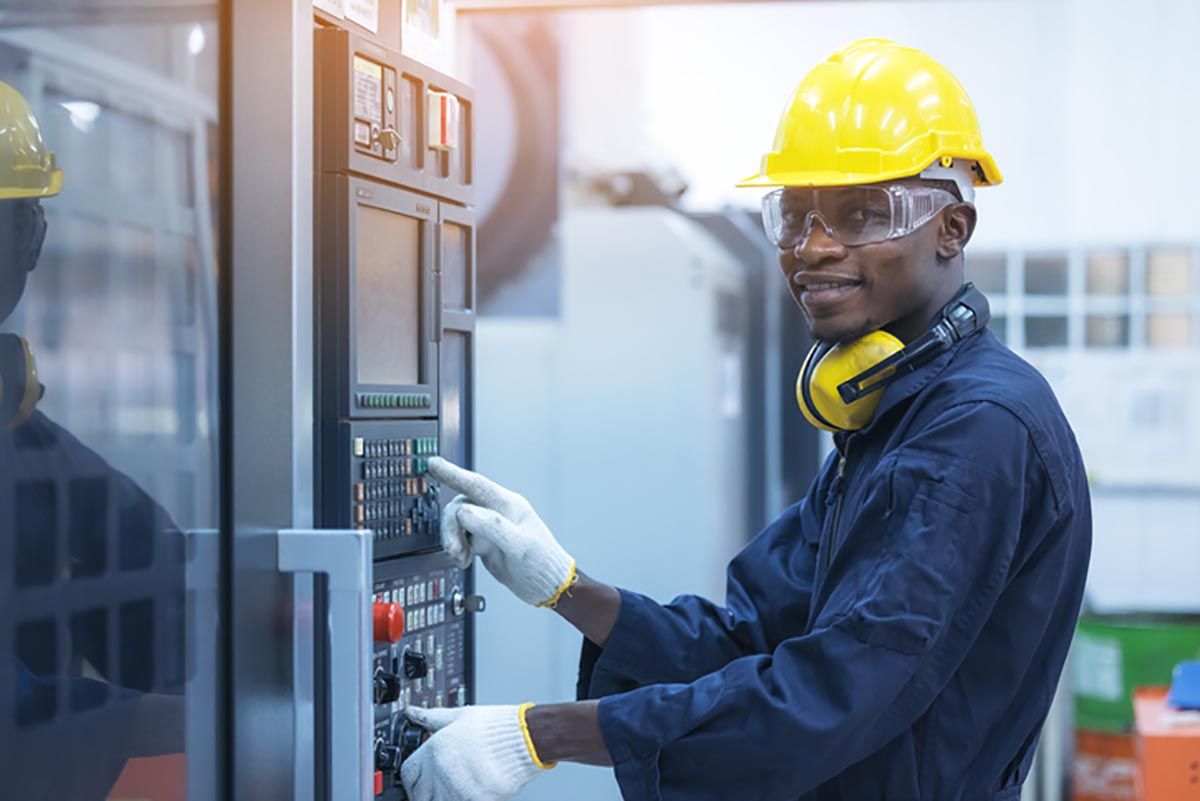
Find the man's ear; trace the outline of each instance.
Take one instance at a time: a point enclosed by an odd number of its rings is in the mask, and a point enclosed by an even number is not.
[[[950,261],[962,252],[973,234],[977,220],[976,208],[970,203],[960,203],[950,206],[943,212],[938,230],[937,250],[939,258]]]

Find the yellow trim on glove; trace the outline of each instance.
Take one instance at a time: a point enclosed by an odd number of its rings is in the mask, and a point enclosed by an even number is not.
[[[576,560],[572,559],[567,578],[563,583],[550,598],[538,604],[538,608],[547,608],[554,609],[560,601],[564,594],[567,594],[571,588],[577,584],[579,579]]]
[[[519,724],[522,732],[527,749],[535,766],[543,770],[548,770],[554,768],[557,764],[556,762],[544,763],[539,757],[528,726],[526,718],[526,714],[529,709],[536,705],[531,702],[520,705],[518,709]]]

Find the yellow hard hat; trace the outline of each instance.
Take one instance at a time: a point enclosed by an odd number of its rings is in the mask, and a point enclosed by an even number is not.
[[[950,177],[950,170],[970,169],[970,185],[996,185],[1003,179],[991,155],[985,150],[975,110],[964,88],[948,70],[924,52],[883,39],[859,39],[814,67],[797,87],[778,125],[773,150],[763,156],[760,172],[737,184],[746,187],[809,186],[839,186],[872,183],[907,177]]]
[[[58,194],[62,186],[62,171],[56,165],[55,156],[45,146],[37,120],[25,98],[14,88],[0,81],[0,200],[49,197]]]

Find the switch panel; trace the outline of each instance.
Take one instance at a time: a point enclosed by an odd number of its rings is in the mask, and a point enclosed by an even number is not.
[[[428,460],[438,453],[438,421],[358,421],[340,423],[338,440],[333,449],[342,465],[335,478],[336,486],[328,488],[327,498],[338,499],[335,517],[354,527],[373,531],[375,536],[374,557],[378,560],[401,554],[432,550],[440,547],[440,486],[428,476]]]
[[[380,562],[375,564],[374,600],[376,604],[395,604],[403,608],[405,617],[404,635],[396,642],[376,641],[374,645],[374,670],[376,679],[375,736],[376,769],[383,772],[383,798],[398,799],[403,797],[394,767],[398,767],[397,748],[402,748],[402,710],[407,705],[429,707],[462,706],[472,702],[470,696],[473,677],[472,650],[473,615],[453,600],[470,591],[468,571],[458,568],[445,554],[433,553]]]

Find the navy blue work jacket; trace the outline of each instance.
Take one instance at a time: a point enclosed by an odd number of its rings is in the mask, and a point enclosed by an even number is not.
[[[618,621],[603,650],[586,640],[581,664],[580,698],[600,698],[599,723],[625,801],[913,801],[1017,800],[1063,666],[1080,606],[1091,544],[1090,504],[1085,472],[1074,436],[1049,386],[1036,371],[985,331],[969,337],[886,390],[871,426],[836,438],[837,446],[804,499],[787,509],[739,554],[729,566],[726,605],[686,595],[665,606],[623,590]]]

